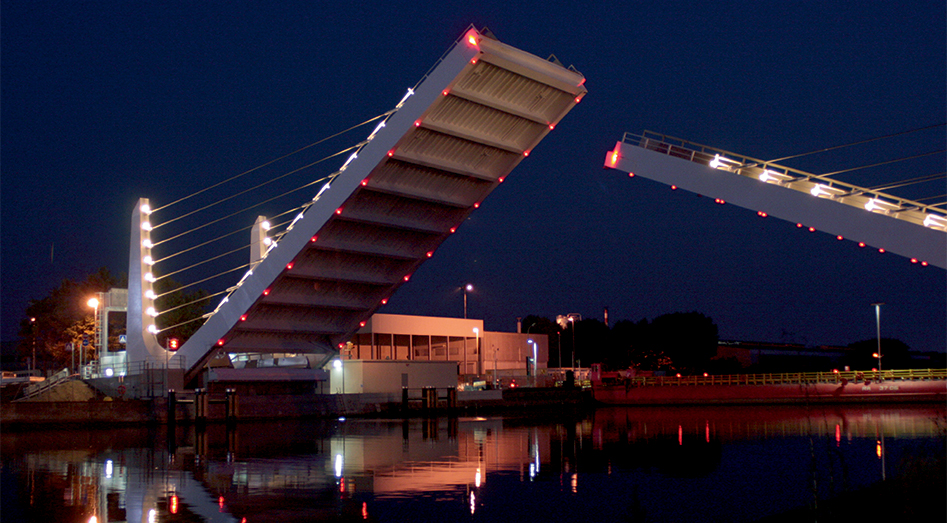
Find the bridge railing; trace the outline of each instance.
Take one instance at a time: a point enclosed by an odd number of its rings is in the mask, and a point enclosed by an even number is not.
[[[663,154],[710,166],[714,168],[757,179],[769,179],[771,183],[785,185],[800,181],[818,182],[826,197],[840,199],[849,196],[859,196],[879,201],[878,210],[894,217],[909,211],[936,211],[947,214],[947,209],[943,205],[927,204],[844,182],[830,177],[807,172],[755,158],[712,147],[661,133],[646,130],[639,134],[625,132],[621,142]]]
[[[906,369],[904,370],[816,372],[800,373],[780,373],[692,376],[653,376],[628,378],[618,382],[633,386],[692,386],[715,385],[762,385],[785,384],[809,384],[820,383],[839,384],[845,382],[861,383],[900,380],[947,380],[947,369]]]

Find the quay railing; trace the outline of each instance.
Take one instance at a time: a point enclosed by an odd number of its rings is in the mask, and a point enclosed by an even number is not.
[[[898,380],[947,380],[947,369],[906,369],[904,370],[864,371],[845,371],[794,373],[774,373],[723,375],[657,376],[637,376],[617,380],[618,383],[640,386],[692,386],[715,385],[760,385],[828,383],[833,384],[849,382],[857,383],[869,381],[876,382]]]

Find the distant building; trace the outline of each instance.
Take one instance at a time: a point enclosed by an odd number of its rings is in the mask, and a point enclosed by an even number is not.
[[[548,336],[541,334],[530,334],[483,331],[483,320],[386,314],[374,314],[342,350],[342,359],[366,360],[453,361],[458,365],[458,373],[466,382],[478,377],[497,376],[504,378],[526,377],[535,374],[545,374],[548,361]]]

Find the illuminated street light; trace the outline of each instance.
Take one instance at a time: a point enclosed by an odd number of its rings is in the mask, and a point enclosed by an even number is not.
[[[467,293],[473,290],[473,285],[468,283],[464,288],[464,319],[467,319]]]

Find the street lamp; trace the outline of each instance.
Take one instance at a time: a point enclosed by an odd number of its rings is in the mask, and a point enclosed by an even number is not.
[[[882,302],[870,304],[875,308],[876,318],[876,324],[877,346],[877,352],[873,356],[877,358],[878,362],[878,371],[880,372],[882,369],[881,361],[882,355],[881,347],[880,328],[880,306],[885,304]]]
[[[463,290],[464,290],[464,319],[467,319],[467,293],[473,290],[473,288],[472,284],[467,283],[469,284],[466,284]]]
[[[36,318],[31,316],[30,320],[31,324],[32,342],[32,350],[31,369],[31,376],[36,369],[36,339],[37,333]]]
[[[93,297],[88,300],[87,305],[94,310],[94,320],[93,341],[92,346],[96,346],[97,340],[95,339],[95,335],[98,331],[98,320],[99,322],[98,313],[99,309],[98,308],[100,303],[97,298]],[[83,345],[80,360],[80,367],[84,364],[85,351],[85,345]]]

